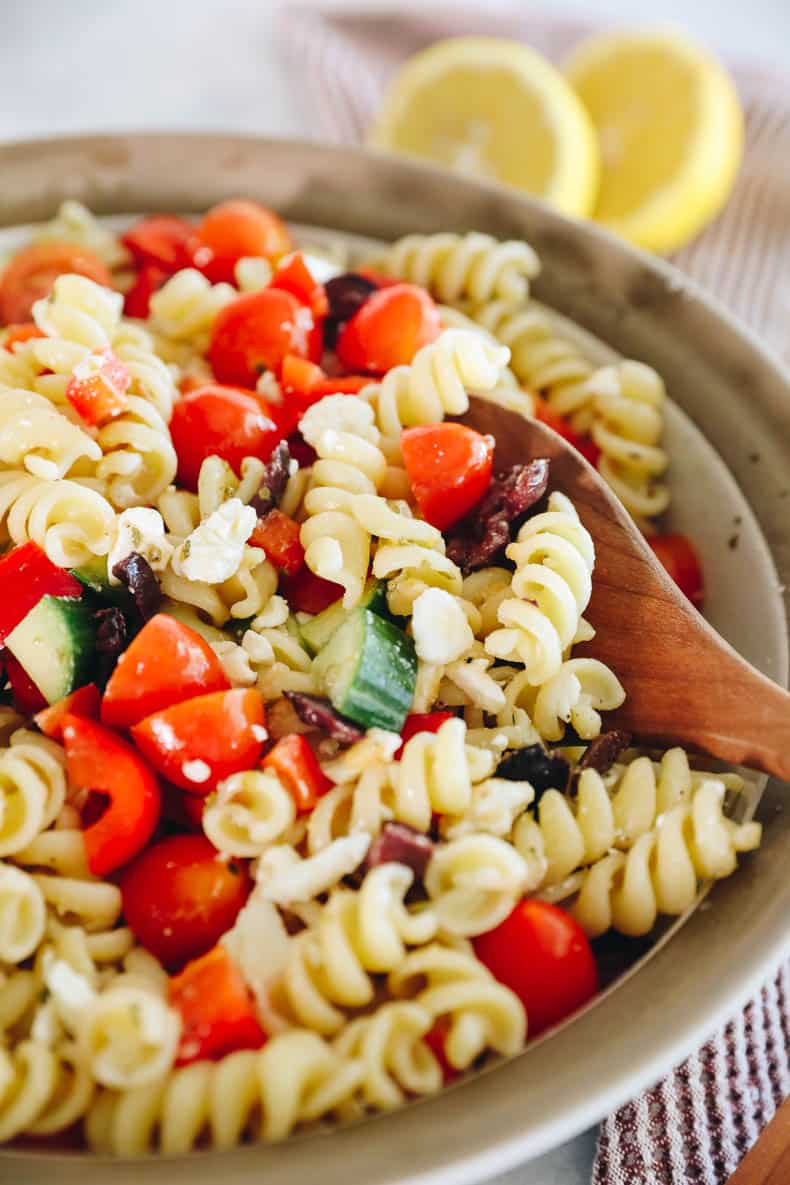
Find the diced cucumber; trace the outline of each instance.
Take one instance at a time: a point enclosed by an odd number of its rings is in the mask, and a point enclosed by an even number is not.
[[[417,662],[413,641],[392,622],[363,607],[357,607],[337,630],[313,663],[313,671],[336,710],[364,728],[377,726],[399,733],[412,704],[416,682]]]
[[[94,557],[79,568],[72,569],[71,574],[76,577],[90,595],[103,604],[116,606],[124,612],[131,612],[134,606],[127,588],[121,584],[111,584],[108,578],[106,557]]]
[[[301,637],[310,654],[316,655],[323,649],[348,616],[348,611],[343,608],[342,600],[338,600],[301,626]],[[366,608],[380,616],[389,617],[386,594],[387,586],[385,581],[377,580],[369,580],[366,586],[358,608]]]
[[[92,609],[83,602],[74,598],[59,598],[46,594],[7,638],[6,645],[51,705],[92,679],[95,653],[95,638]]]

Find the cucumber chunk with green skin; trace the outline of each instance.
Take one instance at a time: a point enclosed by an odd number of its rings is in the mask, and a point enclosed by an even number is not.
[[[413,641],[394,624],[367,608],[357,607],[348,617],[314,661],[312,670],[336,710],[364,728],[378,727],[399,733],[412,705],[416,682],[417,660]]]
[[[82,584],[86,591],[98,604],[115,606],[125,612],[134,612],[134,605],[131,597],[126,587],[122,584],[111,584],[108,578],[106,557],[95,557],[79,568],[71,569],[71,574]]]
[[[95,635],[92,609],[82,601],[74,598],[61,598],[45,595],[6,639],[6,645],[50,704],[54,703],[91,680],[95,661]]]
[[[326,646],[334,634],[350,614],[343,606],[342,600],[338,600],[300,627],[303,642],[310,653],[315,656]],[[365,608],[385,618],[390,618],[387,603],[387,581],[377,580],[370,580],[367,584],[358,608]]]

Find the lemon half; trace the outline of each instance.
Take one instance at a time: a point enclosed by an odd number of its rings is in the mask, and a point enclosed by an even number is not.
[[[732,190],[743,151],[743,117],[734,86],[720,64],[704,50],[675,33],[616,33],[596,36],[580,45],[565,62],[564,71],[596,125],[603,168],[595,219],[636,244],[665,254],[685,244],[717,214]]]
[[[412,57],[395,75],[368,140],[372,147],[423,158],[463,173],[513,186],[541,197],[566,214],[585,217],[592,212],[598,191],[599,161],[596,132],[581,102],[561,74],[537,53],[515,42],[496,38],[468,37],[443,40]]]

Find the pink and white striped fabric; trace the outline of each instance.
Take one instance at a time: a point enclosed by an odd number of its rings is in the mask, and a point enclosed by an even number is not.
[[[375,113],[388,78],[405,58],[443,36],[484,33],[520,38],[555,61],[561,59],[575,43],[595,29],[589,22],[556,18],[521,5],[438,8],[433,6],[423,15],[392,10],[334,12],[288,1],[278,22],[284,54],[299,80],[298,92],[308,105],[309,126],[316,128],[316,136],[335,143],[361,143]],[[735,65],[732,69],[746,114],[747,148],[737,187],[722,215],[674,260],[790,361],[790,81],[765,69]]]
[[[790,1089],[790,965],[786,965],[745,1010],[663,1081],[606,1119],[601,1126],[592,1185],[723,1185]],[[519,4],[494,10],[434,9],[421,16],[398,13],[332,12],[289,2],[281,11],[278,25],[283,51],[299,83],[293,101],[307,100],[310,125],[329,142],[360,143],[375,112],[388,77],[406,57],[434,41],[450,35],[485,33],[520,38],[556,61],[593,28],[588,24],[541,15]],[[735,66],[733,71],[746,113],[747,139],[745,159],[736,189],[721,217],[674,259],[790,361],[790,86],[787,79],[764,70]]]

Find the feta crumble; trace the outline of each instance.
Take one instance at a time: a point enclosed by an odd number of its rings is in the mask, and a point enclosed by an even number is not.
[[[412,613],[412,629],[417,655],[422,661],[434,664],[448,664],[460,658],[474,643],[474,635],[464,612],[456,598],[441,588],[426,588],[415,601]]]
[[[246,506],[237,498],[231,498],[205,519],[187,538],[176,551],[172,560],[172,567],[176,574],[190,580],[214,584],[222,583],[234,575],[242,561],[246,543],[255,526],[257,519],[255,510],[251,506]]]
[[[173,553],[173,547],[166,537],[164,520],[157,509],[143,507],[135,507],[122,511],[117,519],[114,539],[107,558],[107,568],[109,584],[117,585],[121,582],[113,574],[114,567],[134,551],[142,556],[154,571],[161,571],[165,569]]]

